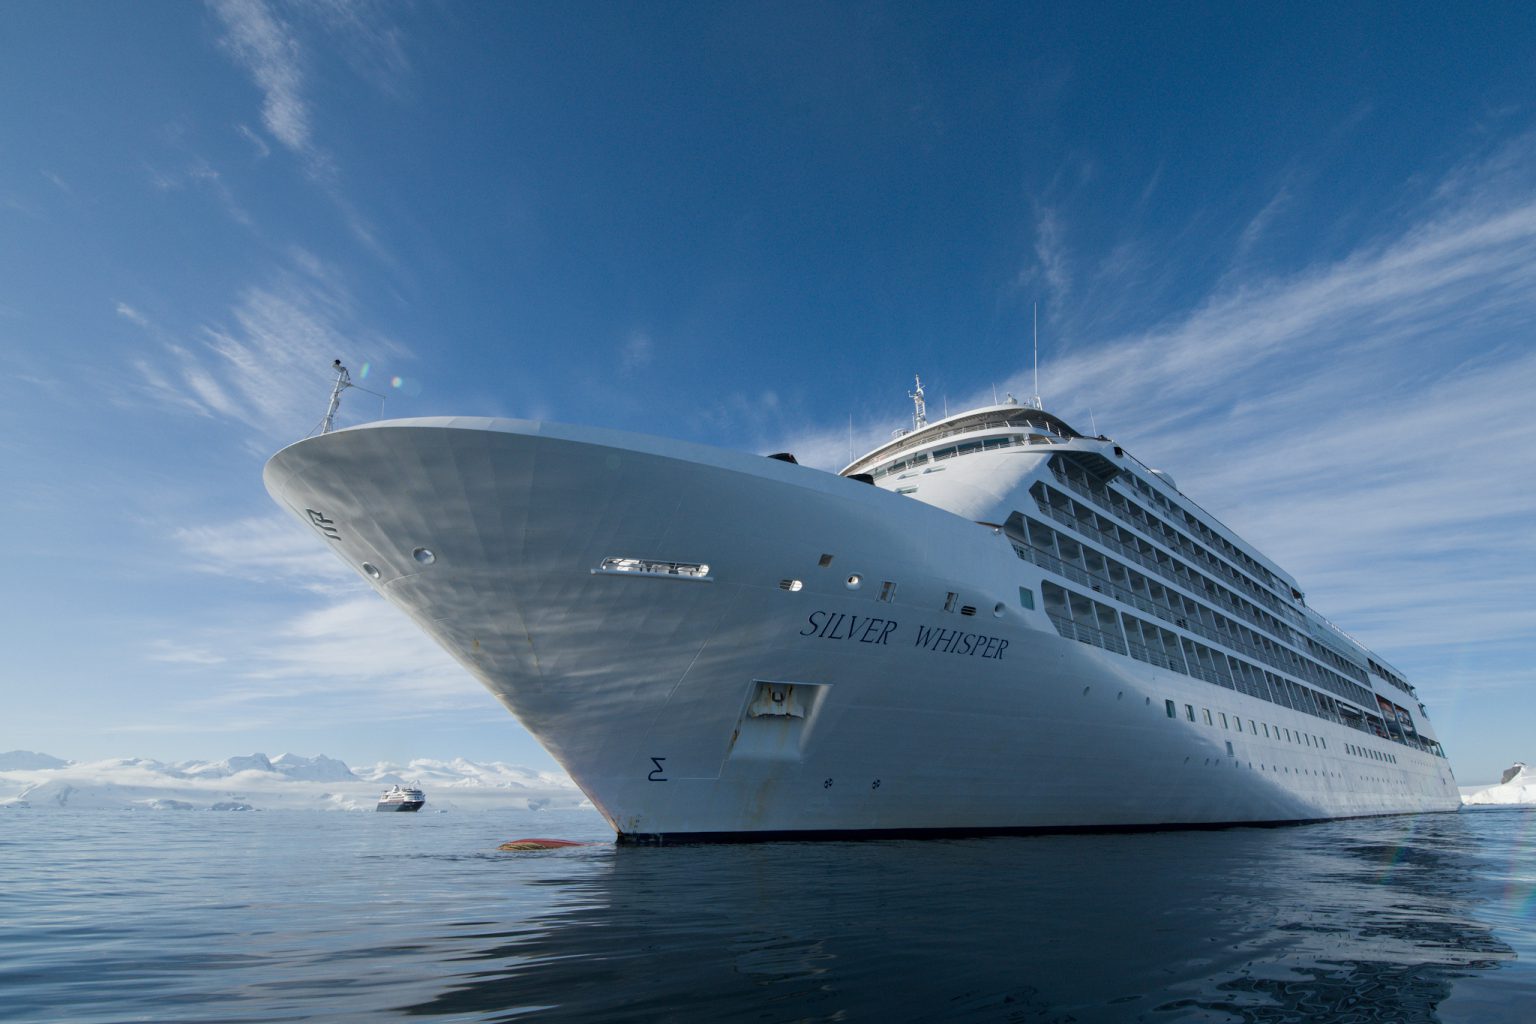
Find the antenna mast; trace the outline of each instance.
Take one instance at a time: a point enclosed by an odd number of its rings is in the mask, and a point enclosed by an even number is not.
[[[320,434],[330,433],[334,428],[334,419],[339,406],[342,392],[346,389],[353,386],[347,369],[342,364],[340,360],[336,358],[333,362],[333,368],[337,374],[330,397],[329,404],[321,425]]]
[[[1037,410],[1043,411],[1043,402],[1039,392],[1038,359],[1038,302],[1033,304],[1033,340],[1034,384],[1033,407]]]
[[[924,397],[924,390],[921,384],[920,376],[915,375],[915,390],[909,393],[909,397],[914,401],[914,430],[920,430],[927,424],[926,415],[926,407]]]

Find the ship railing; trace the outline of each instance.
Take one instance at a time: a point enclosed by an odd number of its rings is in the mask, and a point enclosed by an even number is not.
[[[1049,617],[1062,636],[1121,654],[1127,654],[1126,642],[1123,638],[1099,629],[1078,623],[1070,618],[1049,613]]]
[[[1144,644],[1134,641],[1128,641],[1129,654],[1138,660],[1163,668],[1186,674],[1183,663],[1161,651],[1155,650]]]
[[[1088,587],[1095,592],[1107,595],[1134,606],[1148,614],[1173,621],[1172,613],[1128,589],[1106,578],[1087,572],[1081,568],[1066,562],[1057,556],[1030,545],[1015,543],[1014,548],[1019,556],[1043,568]]]
[[[1089,587],[1094,591],[1112,597],[1179,628],[1187,630],[1232,650],[1242,653],[1280,671],[1295,673],[1294,666],[1283,665],[1280,658],[1233,635],[1210,626],[1198,620],[1190,620],[1172,609],[1154,602],[1125,587],[1066,562],[1055,555],[1032,546],[1015,543],[1014,548],[1020,556],[1047,570]]]
[[[1133,561],[1155,575],[1166,578],[1174,578],[1166,566],[1137,549],[1123,543],[1116,537],[1110,536],[1091,525],[1037,498],[1036,505],[1040,512],[1057,522],[1092,538],[1118,554]],[[1273,596],[1260,591],[1244,589],[1250,597],[1274,611],[1280,610]],[[1252,615],[1244,613],[1243,617],[1259,625]]]
[[[1220,673],[1196,661],[1191,661],[1189,665],[1189,673],[1208,682],[1230,689],[1235,688],[1229,680],[1224,680]]]
[[[961,422],[931,434],[926,428],[909,434],[902,440],[870,454],[880,460],[950,437],[996,429],[1008,429],[1029,431],[1025,438],[1037,436],[1045,440],[1026,440],[1014,442],[1018,446],[1049,444],[1063,444],[1072,439],[1059,436],[1055,432],[1055,428],[1044,422],[1037,422],[1015,415],[988,417],[978,422]],[[872,459],[866,458],[850,464],[849,470],[860,464],[866,464]]]
[[[1295,675],[1343,696],[1331,680],[1319,675],[1320,667],[1309,659],[1296,654],[1299,661],[1292,663],[1282,655],[1269,654],[1208,628],[1197,620],[1189,621],[1183,616],[1146,601],[1129,601],[1143,610],[1214,641],[1248,653],[1279,671]],[[1163,579],[1173,579],[1161,565],[1063,512],[1037,499],[1037,507],[1042,514],[1099,541]],[[1265,634],[1272,634],[1272,628],[1245,609],[1206,594],[1205,599],[1216,602]],[[1082,580],[1063,569],[1052,569],[1102,591],[1102,586],[1116,586],[1101,577],[1092,577],[1100,583]],[[1181,586],[1190,586],[1189,581],[1178,581]],[[1069,563],[1059,562],[1063,567],[1073,568]],[[1114,595],[1125,601],[1122,591]],[[1281,647],[1286,653],[1296,653]]]
[[[1263,587],[1236,570],[1209,550],[1184,537],[1181,533],[1176,533],[1177,540],[1164,539],[1165,545],[1182,553],[1185,557],[1207,569],[1261,602],[1270,605],[1278,604],[1277,599]],[[1106,504],[1103,498],[1081,482],[1067,475],[1053,464],[1052,469],[1054,479],[1080,496],[1110,510],[1122,518],[1127,519],[1116,505]]]
[[[1194,658],[1177,658],[1138,642],[1077,622],[1069,617],[1047,612],[1048,616],[1061,636],[1132,657],[1144,662],[1197,678],[1230,690],[1236,690],[1270,703],[1352,728],[1377,738],[1410,746],[1416,746],[1410,739],[1382,735],[1369,727],[1365,720],[1332,714],[1314,705],[1301,705],[1270,690],[1267,682],[1261,685],[1256,681],[1234,679]],[[1045,554],[1030,548],[1036,556]],[[1428,746],[1420,745],[1420,749],[1431,750]]]

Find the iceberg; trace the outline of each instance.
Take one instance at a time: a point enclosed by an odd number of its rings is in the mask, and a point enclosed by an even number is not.
[[[1499,784],[1473,788],[1462,788],[1462,803],[1469,806],[1496,805],[1512,806],[1517,805],[1536,806],[1536,773],[1523,762],[1517,762],[1503,772]]]

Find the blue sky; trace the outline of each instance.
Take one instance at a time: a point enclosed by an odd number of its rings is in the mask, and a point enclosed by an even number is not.
[[[291,3],[7,4],[0,23],[0,523],[7,539],[0,743],[79,759],[131,754],[171,759],[286,750],[358,761],[454,756],[552,764],[492,698],[274,508],[259,482],[265,457],[314,428],[324,410],[328,363],[339,355],[383,400],[351,392],[341,420],[453,413],[531,417],[610,426],[841,465],[851,419],[860,451],[903,423],[912,373],[922,373],[935,412],[991,399],[993,387],[1027,396],[1031,303],[1040,307],[1042,389],[1049,409],[1113,436],[1300,578],[1310,602],[1405,671],[1425,698],[1463,784],[1485,781],[1536,752],[1536,126],[1536,16],[1514,5],[1073,5]]]

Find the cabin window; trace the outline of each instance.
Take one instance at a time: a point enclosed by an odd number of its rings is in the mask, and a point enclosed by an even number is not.
[[[1192,722],[1196,721],[1194,709],[1192,705],[1186,704],[1185,709],[1187,719]]]
[[[1035,606],[1033,593],[1031,589],[1021,586],[1019,589],[1019,598],[1021,606],[1027,609],[1033,610]]]
[[[896,583],[889,581],[883,581],[881,590],[878,599],[883,602],[889,603],[893,601],[896,588]]]
[[[1176,718],[1177,716],[1176,703],[1170,699],[1165,701],[1165,705],[1167,717],[1172,718]]]
[[[1231,757],[1234,756],[1233,746],[1231,741],[1226,741],[1225,743],[1227,756]]]
[[[1209,725],[1213,725],[1212,714],[1209,709],[1202,709],[1205,723]]]
[[[958,598],[958,594],[954,592],[948,592],[944,604],[944,611],[949,612],[954,612]]]

